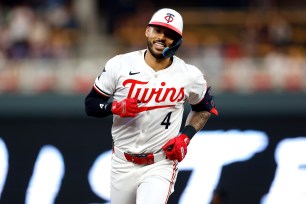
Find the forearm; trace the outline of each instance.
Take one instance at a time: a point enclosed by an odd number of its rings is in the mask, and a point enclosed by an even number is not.
[[[189,125],[195,128],[196,132],[197,132],[203,128],[207,122],[211,115],[211,113],[207,111],[202,111],[198,112],[194,111],[191,111],[188,116],[186,120],[186,126]]]

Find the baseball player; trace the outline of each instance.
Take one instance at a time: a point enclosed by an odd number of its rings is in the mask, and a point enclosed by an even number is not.
[[[145,30],[145,35],[147,39],[147,49],[132,52],[115,56],[107,62],[102,72],[96,79],[92,89],[85,99],[85,107],[87,115],[97,117],[103,117],[113,114],[112,136],[113,142],[113,151],[111,167],[111,204],[162,204],[167,203],[169,196],[173,192],[178,170],[178,165],[184,158],[187,153],[187,147],[192,137],[204,127],[211,114],[219,115],[212,96],[202,73],[197,67],[186,63],[175,55],[182,42],[183,22],[181,15],[173,9],[163,8],[154,13]],[[192,108],[187,118],[186,125],[180,134],[185,101],[189,103]]]

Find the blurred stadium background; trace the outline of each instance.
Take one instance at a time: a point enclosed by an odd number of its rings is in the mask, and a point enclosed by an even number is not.
[[[219,92],[293,91],[298,92],[305,92],[306,86],[305,65],[306,21],[305,3],[301,1],[245,1],[241,0],[233,1],[166,1],[147,1],[125,0],[106,1],[56,0],[30,0],[26,1],[16,0],[2,0],[0,11],[0,60],[0,89],[1,93],[37,93],[56,92],[72,94],[85,93],[91,85],[93,79],[101,69],[107,59],[115,54],[145,48],[144,30],[148,20],[156,8],[170,6],[180,11],[184,17],[184,44],[178,54],[188,62],[195,64],[204,71],[211,85]]]
[[[151,0],[145,1],[131,0],[0,0],[0,203],[26,203],[36,203],[28,195],[29,183],[38,154],[45,145],[52,145],[61,152],[65,165],[65,175],[53,200],[57,203],[107,203],[107,199],[94,191],[87,178],[88,171],[97,157],[111,147],[110,130],[111,118],[101,120],[85,117],[83,99],[92,86],[95,78],[101,71],[108,59],[114,55],[146,47],[144,31],[148,21],[156,9],[163,7],[171,7],[180,12],[184,19],[184,42],[177,54],[187,62],[198,66],[204,73],[208,82],[213,88],[220,116],[212,118],[206,129],[210,131],[235,129],[263,131],[268,135],[269,145],[261,154],[245,163],[224,167],[211,199],[213,204],[252,204],[260,203],[263,196],[268,193],[277,172],[274,156],[278,145],[283,139],[301,137],[306,140],[306,2],[302,0],[254,0],[222,0],[218,1],[208,0],[169,1]],[[192,171],[181,172],[177,189],[169,203],[178,203]],[[287,194],[290,199],[298,197],[294,204],[305,203],[305,192],[293,182],[293,192]],[[300,179],[306,183],[305,161],[298,167],[302,172]],[[200,201],[192,203],[204,203]]]

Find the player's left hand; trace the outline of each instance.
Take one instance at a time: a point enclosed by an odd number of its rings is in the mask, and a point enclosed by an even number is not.
[[[189,145],[190,141],[190,140],[187,135],[183,134],[169,140],[162,148],[166,155],[168,159],[172,160],[176,160],[179,162],[181,162],[185,157],[187,153],[187,146]]]

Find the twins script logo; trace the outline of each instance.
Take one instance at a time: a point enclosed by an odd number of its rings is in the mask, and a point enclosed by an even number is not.
[[[179,102],[184,99],[184,87],[179,88],[171,87],[166,87],[165,88],[166,84],[165,82],[161,82],[161,87],[157,88],[149,88],[144,86],[149,83],[132,79],[128,79],[123,82],[123,86],[130,86],[130,87],[127,98],[136,98],[142,102],[143,103],[147,103],[151,101],[155,101],[157,103],[168,101],[173,102]]]

